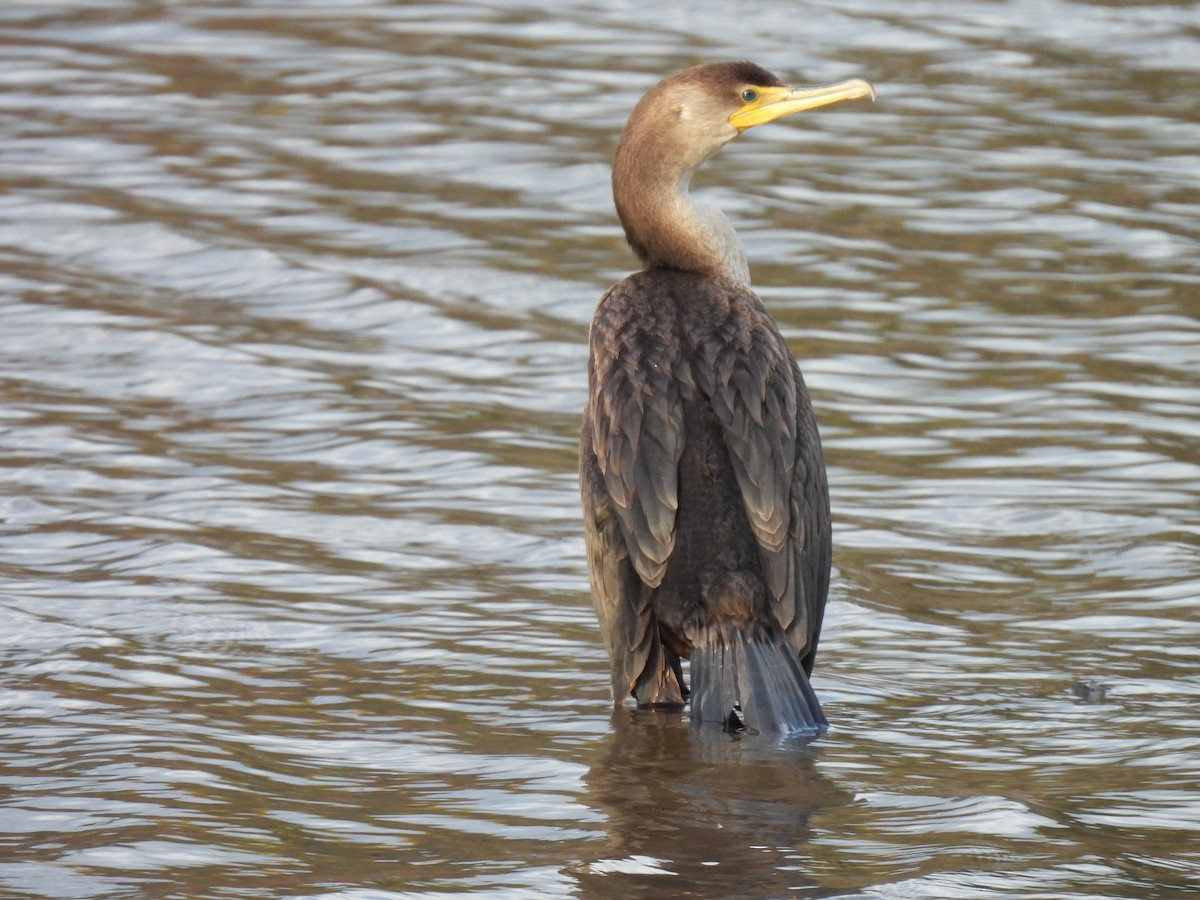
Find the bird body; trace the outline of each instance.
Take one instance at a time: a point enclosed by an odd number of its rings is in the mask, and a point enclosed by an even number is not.
[[[612,287],[599,302],[590,330],[589,397],[581,436],[580,477],[592,594],[611,661],[614,703],[632,694],[640,705],[680,706],[690,697],[679,660],[690,657],[692,718],[772,732],[813,731],[826,722],[809,682],[828,588],[831,554],[829,498],[816,421],[798,365],[761,299],[750,289],[746,256],[721,212],[695,204],[687,191],[692,172],[744,128],[781,114],[778,103],[803,108],[869,92],[865,81],[797,92],[752,63],[723,63],[695,67],[664,80],[641,100],[622,133],[614,160],[614,199],[630,244],[647,268]]]

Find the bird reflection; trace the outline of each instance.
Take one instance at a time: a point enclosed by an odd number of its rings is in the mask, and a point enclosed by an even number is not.
[[[783,871],[797,864],[802,845],[810,838],[809,817],[816,811],[849,803],[852,798],[817,771],[812,749],[802,740],[689,728],[683,713],[650,709],[615,710],[606,744],[585,778],[584,802],[605,815],[607,839],[590,860],[569,868],[582,897],[686,896],[693,890],[708,896],[743,896],[800,889],[808,882],[802,871]]]

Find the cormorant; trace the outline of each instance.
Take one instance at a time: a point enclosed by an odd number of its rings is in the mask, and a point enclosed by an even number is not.
[[[580,477],[592,595],[612,665],[612,692],[616,706],[632,693],[640,706],[681,707],[690,696],[692,719],[771,733],[815,732],[827,723],[810,683],[831,569],[831,523],[827,481],[814,413],[798,366],[762,300],[750,289],[747,259],[732,227],[717,209],[695,204],[687,190],[694,170],[745,129],[794,112],[874,94],[871,84],[858,79],[824,87],[796,89],[749,61],[697,65],[662,80],[637,103],[618,140],[612,178],[615,204],[629,244],[646,267],[610,288],[598,305],[590,330],[589,394],[581,436]],[[685,685],[680,658],[690,658],[691,690]]]

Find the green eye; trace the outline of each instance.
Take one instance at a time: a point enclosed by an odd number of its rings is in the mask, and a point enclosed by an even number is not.
[[[755,101],[758,97],[758,92],[751,88],[747,88],[741,91],[740,98],[747,103]]]

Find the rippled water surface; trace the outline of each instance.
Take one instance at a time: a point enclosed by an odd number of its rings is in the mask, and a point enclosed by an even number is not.
[[[15,0],[0,12],[0,894],[18,897],[981,897],[1177,897],[1200,889],[1200,20],[1195,3],[980,2],[426,4]],[[609,711],[606,661],[588,599],[575,473],[588,318],[603,289],[634,267],[610,206],[608,164],[616,133],[636,98],[663,74],[699,61],[749,57],[797,82],[869,77],[880,98],[807,114],[745,134],[696,180],[740,227],[757,284],[803,364],[824,432],[835,514],[835,577],[815,683],[834,728],[808,746],[692,731],[682,716]]]

